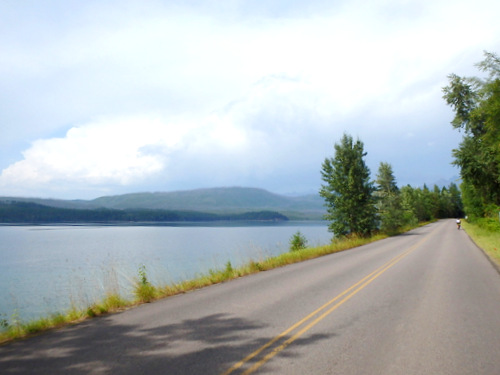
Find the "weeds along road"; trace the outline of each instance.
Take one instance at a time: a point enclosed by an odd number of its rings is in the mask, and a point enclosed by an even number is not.
[[[445,220],[420,228],[409,233],[348,251],[258,274],[142,306],[122,313],[98,318],[81,324],[28,339],[0,346],[0,374],[11,374],[272,374],[500,374],[500,276],[481,252],[469,239],[465,232],[457,230],[452,220]]]

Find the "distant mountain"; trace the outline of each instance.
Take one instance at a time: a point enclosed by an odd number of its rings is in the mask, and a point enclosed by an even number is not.
[[[31,198],[0,197],[0,201],[29,202],[59,208],[84,209],[93,209],[102,208],[122,210],[138,209],[171,210],[178,210],[217,213],[240,213],[252,211],[273,210],[281,213],[292,219],[321,219],[325,211],[322,198],[318,195],[310,195],[295,197],[291,197],[275,194],[262,189],[238,187],[224,187],[222,188],[213,188],[170,192],[136,193],[112,196],[106,196],[87,201],[83,200],[62,200]]]
[[[269,211],[255,211],[242,213],[220,214],[192,211],[184,211],[152,209],[128,209],[124,210],[103,208],[95,209],[78,209],[51,207],[30,202],[8,201],[0,201],[0,224],[27,224],[86,223],[127,224],[140,223],[144,224],[151,223],[186,222],[243,221],[264,221],[269,222],[288,221],[288,217],[277,212]]]
[[[227,188],[215,188],[170,192],[142,193],[136,193],[114,196],[101,197],[89,202],[93,205],[108,208],[117,208],[121,209],[134,208],[177,209],[215,210],[268,209],[297,209],[301,210],[306,209],[322,209],[323,202],[319,196],[288,197],[272,193],[263,189],[238,187],[231,187]]]

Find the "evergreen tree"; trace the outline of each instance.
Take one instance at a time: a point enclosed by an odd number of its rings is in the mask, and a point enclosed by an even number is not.
[[[464,213],[464,211],[462,199],[461,194],[459,189],[455,183],[451,183],[448,188],[449,198],[450,211],[450,215],[447,217],[457,217],[455,218],[463,217]]]
[[[356,235],[365,236],[371,233],[376,227],[376,214],[373,183],[369,180],[370,172],[363,159],[366,154],[363,149],[363,143],[358,139],[354,144],[351,135],[344,134],[339,144],[334,144],[335,154],[334,158],[326,158],[322,166],[322,178],[325,183],[321,188],[320,195],[324,198],[327,209],[326,219],[330,221],[329,229],[335,236]]]
[[[431,217],[434,219],[446,217],[445,209],[444,205],[445,203],[443,198],[441,189],[436,185],[434,185],[433,190],[430,194],[431,204]]]
[[[404,212],[402,207],[400,193],[390,164],[381,162],[379,168],[376,181],[377,189],[374,194],[377,198],[377,209],[380,220],[380,229],[385,232],[391,233],[396,232],[399,228],[405,224],[404,216]]]

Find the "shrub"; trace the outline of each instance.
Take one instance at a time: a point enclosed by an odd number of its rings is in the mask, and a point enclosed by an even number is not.
[[[146,271],[146,267],[144,265],[140,265],[138,273],[139,273],[139,279],[135,285],[134,294],[139,302],[143,302],[147,303],[152,301],[157,297],[158,293],[157,289],[150,283],[147,277]]]
[[[234,270],[230,261],[229,260],[226,264],[226,266],[224,272],[224,278],[227,279],[231,279],[234,275]]]
[[[297,231],[292,237],[290,240],[290,251],[297,251],[306,248],[307,244],[307,240],[303,234],[299,231]]]

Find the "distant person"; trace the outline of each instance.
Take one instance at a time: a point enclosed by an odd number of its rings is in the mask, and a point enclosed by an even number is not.
[[[461,220],[459,219],[456,220],[457,228],[458,229],[460,229],[461,225]]]

